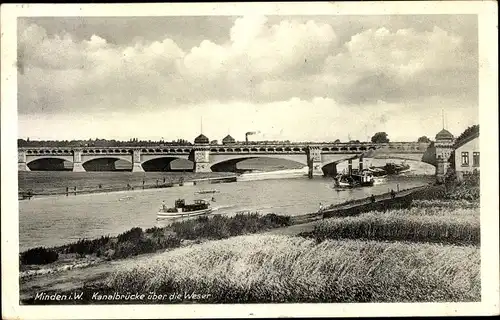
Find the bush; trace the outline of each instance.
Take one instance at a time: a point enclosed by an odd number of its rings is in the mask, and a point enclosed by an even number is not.
[[[117,238],[119,243],[122,242],[129,241],[133,241],[137,240],[141,238],[143,234],[143,230],[141,228],[135,227],[121,234],[119,234]]]
[[[277,215],[272,213],[266,215],[261,218],[261,221],[262,225],[267,226],[271,228],[283,227],[292,225],[291,224],[291,216],[285,216]]]
[[[76,253],[82,255],[89,254],[93,254],[98,252],[108,244],[110,240],[110,236],[102,236],[102,237],[95,239],[90,240],[86,239],[81,239],[74,243],[69,244],[61,248],[61,251],[65,253]]]
[[[171,229],[181,238],[189,240],[193,240],[202,238],[213,239],[222,239],[248,233],[253,233],[265,230],[284,226],[291,225],[291,218],[288,216],[281,216],[274,214],[270,214],[262,216],[257,213],[245,214],[239,213],[231,217],[216,215],[210,218],[206,216],[189,221],[176,222],[171,225]]]
[[[48,264],[57,261],[59,256],[57,252],[53,250],[47,249],[43,247],[39,247],[30,249],[22,253],[20,259],[21,263],[27,265],[38,264],[36,265],[44,264]]]

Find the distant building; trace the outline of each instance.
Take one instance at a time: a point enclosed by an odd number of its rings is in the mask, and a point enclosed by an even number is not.
[[[450,161],[450,157],[452,154],[454,147],[454,141],[455,141],[454,137],[450,132],[445,129],[443,129],[436,135],[435,140],[436,160],[437,158],[436,177],[444,177],[448,169],[451,165]]]
[[[194,139],[194,144],[209,144],[209,138],[202,134],[201,134]]]
[[[462,140],[455,146],[454,155],[455,169],[458,180],[462,180],[464,174],[471,173],[475,171],[479,171],[480,167],[479,136],[479,132],[475,132],[475,133],[466,138]]]
[[[228,135],[222,139],[222,144],[224,145],[233,144],[235,143],[235,139],[232,136]]]

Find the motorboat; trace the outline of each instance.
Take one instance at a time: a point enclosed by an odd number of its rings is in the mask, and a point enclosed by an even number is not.
[[[201,194],[209,194],[220,193],[220,191],[215,189],[211,189],[213,190],[203,190],[197,191],[194,193]]]
[[[191,217],[200,216],[208,214],[212,212],[212,208],[210,206],[210,202],[206,200],[194,200],[194,203],[190,204],[187,204],[184,199],[177,199],[173,208],[169,208],[164,205],[161,207],[157,214],[157,220],[164,219],[174,219]]]

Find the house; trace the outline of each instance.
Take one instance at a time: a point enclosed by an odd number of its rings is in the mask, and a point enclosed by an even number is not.
[[[480,170],[480,154],[479,149],[480,145],[479,140],[479,132],[477,131],[465,138],[460,140],[454,147],[454,158],[456,175],[458,180],[462,180],[464,175]]]

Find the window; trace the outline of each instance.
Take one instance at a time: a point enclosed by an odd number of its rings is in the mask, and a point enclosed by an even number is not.
[[[473,166],[475,167],[479,167],[479,152],[473,152]]]
[[[462,166],[468,166],[469,164],[469,153],[467,152],[462,152],[461,154],[462,162]]]

